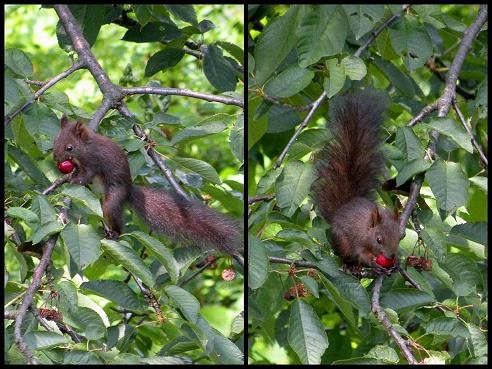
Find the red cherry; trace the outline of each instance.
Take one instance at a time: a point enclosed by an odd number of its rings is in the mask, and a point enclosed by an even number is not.
[[[65,173],[70,173],[74,169],[74,165],[72,161],[70,160],[66,160],[58,163],[57,166],[60,172]]]
[[[395,261],[394,259],[390,259],[386,258],[381,252],[376,258],[376,263],[384,268],[386,268],[390,267],[394,265]]]

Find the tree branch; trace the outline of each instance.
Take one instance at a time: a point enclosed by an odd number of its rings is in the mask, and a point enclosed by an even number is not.
[[[447,74],[445,87],[443,92],[437,100],[426,106],[408,123],[408,126],[413,126],[422,120],[432,112],[438,109],[438,117],[443,117],[448,114],[451,104],[456,98],[456,85],[464,60],[470,49],[473,41],[477,35],[487,19],[488,11],[487,5],[480,5],[480,9],[478,15],[470,26],[465,32],[460,44],[459,48],[451,65]]]
[[[117,107],[119,111],[125,113],[122,115],[130,118],[135,121],[134,117],[123,102],[121,102],[124,96],[121,92],[121,88],[117,85],[113,84],[106,73],[90,50],[90,46],[85,39],[76,20],[70,11],[67,5],[53,5],[64,27],[67,34],[70,38],[73,46],[83,64],[90,71],[104,96],[107,101],[103,103],[104,108],[95,116],[94,116],[88,126],[96,130],[99,123],[102,116],[101,112],[109,106],[113,107]],[[168,180],[177,192],[187,198],[188,197],[178,184],[171,172],[162,161],[157,160],[158,155],[150,146],[147,150],[150,156],[163,172]],[[142,139],[148,140],[139,127],[138,128],[135,123],[133,129],[136,134],[138,132],[142,134],[137,136]]]
[[[137,94],[157,94],[165,96],[172,95],[184,96],[196,98],[211,102],[219,102],[223,104],[230,105],[234,105],[243,108],[245,103],[241,100],[234,98],[225,96],[221,96],[204,93],[197,92],[185,89],[171,88],[145,87],[141,87],[123,88],[122,91],[123,95],[127,96]]]
[[[308,124],[315,112],[318,108],[324,99],[327,95],[325,90],[313,104],[307,115],[300,125],[297,130],[288,143],[280,155],[274,166],[274,169],[277,169],[281,164],[290,148],[297,139],[302,131]],[[387,27],[394,22],[399,18],[401,14],[396,16],[394,15],[381,25],[368,39],[365,44],[360,47],[355,53],[354,56],[359,56],[380,33]],[[402,14],[410,6],[408,5],[402,5]]]

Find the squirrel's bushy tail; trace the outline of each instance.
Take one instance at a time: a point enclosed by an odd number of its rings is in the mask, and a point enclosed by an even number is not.
[[[356,197],[363,197],[371,199],[378,184],[378,177],[382,172],[384,163],[383,158],[379,150],[380,145],[379,130],[383,120],[382,114],[388,102],[382,93],[372,90],[364,90],[336,99],[330,107],[330,121],[326,124],[333,136],[332,140],[321,150],[317,159],[316,172],[318,179],[313,183],[312,190],[314,202],[325,219],[330,220],[332,215],[343,205]]]
[[[243,249],[243,239],[240,224],[224,215],[213,210],[198,202],[188,200],[176,194],[139,186],[132,186],[129,199],[130,204],[137,212],[150,226],[154,231],[165,235],[178,242],[198,246],[205,250],[216,249],[232,255]]]

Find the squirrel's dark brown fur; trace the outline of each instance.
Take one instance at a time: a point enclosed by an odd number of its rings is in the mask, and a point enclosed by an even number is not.
[[[64,116],[61,121],[61,130],[54,144],[54,158],[58,163],[69,159],[73,161],[75,166],[75,171],[72,176],[71,183],[85,185],[94,180],[100,182],[104,188],[103,211],[105,221],[113,233],[112,237],[118,236],[122,229],[122,214],[125,203],[129,203],[146,222],[150,225],[152,229],[177,241],[197,245],[206,250],[217,249],[233,255],[243,248],[243,241],[239,223],[209,208],[198,202],[188,200],[177,194],[145,187],[133,185],[127,156],[121,148],[109,138],[98,134],[89,129],[82,123],[72,123]]]
[[[378,178],[384,169],[383,157],[380,151],[381,141],[379,137],[379,131],[383,120],[382,116],[386,104],[383,95],[374,91],[361,91],[336,100],[330,108],[331,118],[327,125],[333,135],[332,139],[319,154],[317,165],[317,178],[312,187],[313,200],[319,212],[331,225],[331,244],[336,254],[349,266],[363,266],[376,267],[375,258],[382,252],[387,259],[393,259],[396,255],[399,239],[398,213],[377,206],[374,201],[374,193],[379,184]]]

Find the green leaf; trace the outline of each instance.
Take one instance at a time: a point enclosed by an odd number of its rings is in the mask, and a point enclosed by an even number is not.
[[[152,15],[150,9],[149,9],[151,5],[138,5],[134,4],[133,7],[134,12],[139,24],[142,26],[144,26],[152,19]]]
[[[293,161],[287,163],[276,183],[277,202],[282,211],[282,213],[289,217],[292,216],[297,209],[305,199],[309,193],[311,185],[315,178],[311,165],[298,161]]]
[[[89,265],[99,258],[100,246],[100,238],[97,233],[91,225],[69,223],[62,231],[61,235],[67,247],[73,261],[77,265],[79,269],[84,270]]]
[[[300,119],[299,114],[290,108],[291,107],[275,104],[268,109],[268,124],[267,133],[275,133],[284,132],[290,130],[300,123]]]
[[[182,167],[201,176],[205,179],[212,183],[220,185],[222,182],[217,172],[211,165],[204,161],[192,158],[173,157],[173,161],[177,163]]]
[[[430,248],[436,257],[439,262],[443,261],[444,258],[447,252],[446,241],[445,235],[443,233],[440,229],[430,227],[426,227],[421,230],[421,236],[426,245]]]
[[[45,238],[50,235],[56,234],[57,233],[61,231],[64,227],[64,226],[61,222],[57,221],[51,221],[49,222],[41,225],[39,228],[35,229],[31,236],[31,240],[33,244],[36,244],[40,242]]]
[[[403,184],[408,180],[416,175],[416,174],[424,172],[430,168],[431,164],[427,160],[421,159],[416,159],[406,163],[398,172],[396,179],[396,185],[399,186]]]
[[[234,334],[240,334],[243,332],[244,332],[245,327],[244,316],[244,312],[242,312],[237,315],[234,318],[231,324],[231,333]]]
[[[232,43],[224,41],[220,41],[216,43],[219,46],[223,49],[225,50],[232,56],[242,65],[244,65],[244,52],[242,48]],[[254,68],[254,66],[252,70],[251,68],[251,72]]]
[[[90,190],[83,186],[74,185],[70,185],[65,187],[62,192],[64,194],[68,196],[74,200],[83,204],[96,215],[98,215],[101,219],[103,216],[103,212],[99,200],[95,196]]]
[[[452,212],[466,203],[468,195],[469,182],[462,170],[460,164],[451,162],[445,162],[437,159],[427,172],[425,176],[430,186],[432,191],[436,197],[438,207],[448,212]]]
[[[442,134],[448,137],[455,143],[460,147],[473,154],[473,148],[470,137],[465,130],[452,119],[442,117],[444,118],[435,118],[425,125],[431,129],[437,131]]]
[[[301,300],[295,300],[291,306],[291,312],[289,320],[288,337],[289,344],[298,356],[302,364],[320,364],[322,355],[329,345],[328,339],[319,318],[310,305]]]
[[[53,222],[58,220],[57,212],[53,207],[47,200],[45,196],[41,195],[36,195],[34,207],[36,211],[37,211],[39,215],[39,219],[41,220],[41,224],[45,224]]]
[[[209,122],[206,124],[186,128],[180,131],[175,135],[171,141],[171,145],[176,145],[177,143],[184,142],[214,134],[221,132],[227,128],[225,124],[221,122]]]
[[[428,323],[426,327],[426,331],[428,334],[443,335],[454,337],[462,337],[466,338],[470,336],[470,334],[467,328],[461,321],[456,318],[452,317],[440,317],[433,319]]]
[[[346,79],[344,68],[339,64],[337,58],[332,58],[325,62],[327,68],[329,72],[329,78],[324,79],[323,87],[329,99],[335,95],[342,89]]]
[[[482,278],[478,271],[477,264],[465,255],[459,254],[449,253],[446,258],[443,268],[449,273],[453,281],[453,290],[457,296],[468,296],[476,292],[476,286],[482,282]]]
[[[396,145],[403,155],[408,162],[416,160],[422,160],[424,155],[424,149],[420,141],[411,128],[407,127],[403,127],[397,129],[396,136]]]
[[[404,62],[407,68],[411,70],[414,70],[424,65],[427,60],[432,56],[433,50],[432,41],[426,31],[417,29],[407,21],[405,19],[404,21],[397,23],[388,30],[390,30],[391,42],[393,47],[397,53],[404,55]]]
[[[309,258],[305,256],[305,259],[316,264],[320,271],[328,276],[327,280],[334,285],[339,292],[345,299],[349,303],[356,308],[359,309],[362,314],[366,314],[370,312],[371,308],[370,299],[366,289],[362,287],[360,281],[351,275],[341,272],[337,264],[330,258],[326,257],[321,261],[316,260],[312,257]],[[335,292],[328,289],[333,296],[336,297]],[[347,310],[347,315],[350,316],[350,314]],[[343,306],[343,301],[339,305]]]
[[[182,49],[174,48],[167,48],[152,55],[149,59],[146,65],[145,70],[145,77],[149,77],[155,74],[160,71],[164,71],[169,68],[174,67],[182,59],[184,55],[184,51]]]
[[[103,321],[97,312],[89,308],[85,307],[79,307],[75,312],[70,314],[72,319],[76,322],[76,325],[84,331],[85,337],[89,340],[97,340],[105,336],[106,332],[106,328]]]
[[[178,38],[182,35],[180,30],[175,25],[166,23],[166,24],[158,22],[151,22],[153,23],[148,23],[143,27],[139,24],[136,25],[128,30],[123,37],[122,40],[140,43],[154,42],[158,42],[162,39],[165,41],[171,41]]]
[[[270,76],[282,62],[291,51],[297,43],[298,27],[298,23],[300,16],[303,12],[301,6],[292,5],[285,14],[277,18],[265,27],[257,41],[254,54],[255,65],[255,69],[254,73],[257,85],[262,85]]]
[[[402,94],[407,97],[413,97],[416,93],[414,86],[409,76],[403,72],[398,68],[390,62],[381,58],[374,54],[374,60],[375,64],[381,71],[393,86]]]
[[[165,5],[164,5],[174,16],[197,27],[198,27],[198,23],[196,14],[193,5],[187,5],[167,4]]]
[[[330,300],[333,301],[345,318],[345,320],[354,331],[358,330],[356,322],[356,318],[354,314],[353,304],[345,297],[341,293],[329,279],[323,274],[321,274],[320,279],[326,289],[321,292],[327,295]],[[369,306],[369,299],[367,295],[367,303]]]
[[[62,335],[55,333],[51,332],[39,331],[31,331],[27,332],[23,335],[23,339],[26,345],[32,350],[38,350],[50,348],[60,346],[64,346],[68,343],[68,339]]]
[[[63,364],[66,365],[70,364],[75,365],[99,364],[102,365],[104,364],[102,360],[93,352],[90,352],[75,350],[71,351],[64,352],[63,359]]]
[[[431,303],[434,301],[434,296],[428,293],[410,288],[395,288],[383,294],[380,301],[383,307],[388,307],[396,311],[406,308],[411,307],[416,307]]]
[[[347,19],[344,13],[338,5],[319,5],[312,7],[304,17],[301,26],[297,31],[299,39],[298,45],[299,63],[300,67],[306,67],[317,62],[323,57],[337,54],[342,51],[347,35]]]
[[[301,281],[307,288],[311,293],[311,294],[317,298],[319,298],[319,292],[318,283],[312,278],[308,276],[300,276],[299,278]]]
[[[203,55],[203,65],[204,73],[208,81],[218,90],[222,92],[225,91],[234,91],[237,83],[236,72],[233,66],[224,57],[221,49],[214,44],[206,46],[202,46]]]
[[[372,29],[373,29],[375,25],[384,15],[385,10],[383,5],[358,5],[342,5],[343,8],[348,19],[349,25],[354,35],[356,40],[358,40]]]
[[[59,292],[60,302],[60,309],[63,309],[63,311],[69,311],[74,312],[78,307],[78,288],[72,281],[62,280],[57,283],[57,291]]]
[[[389,31],[387,28],[379,34],[375,41],[378,51],[382,58],[386,61],[392,60],[398,58],[399,56],[392,47],[390,37]],[[392,63],[387,62],[388,64]],[[381,60],[381,58],[377,58]]]
[[[166,269],[170,277],[172,282],[176,283],[179,275],[179,265],[172,253],[169,249],[165,247],[163,243],[147,234],[139,231],[135,231],[129,234],[129,235],[135,238],[141,242],[150,252]]]
[[[230,146],[233,153],[238,160],[242,162],[244,159],[244,115],[240,114],[237,119],[230,131],[229,140]]]
[[[451,229],[450,234],[454,234],[459,235],[467,239],[481,244],[487,246],[488,244],[487,239],[488,231],[488,227],[486,222],[477,222],[475,223],[465,223],[456,225]]]
[[[146,264],[142,261],[132,248],[123,245],[124,241],[119,242],[111,240],[104,239],[100,241],[104,251],[105,251],[121,265],[137,277],[141,279],[143,283],[150,287],[153,287],[155,283],[153,276]]]
[[[9,68],[15,75],[15,77],[25,78],[29,78],[33,76],[33,68],[32,63],[30,59],[26,53],[19,49],[9,48],[5,50],[5,66]]]
[[[269,266],[268,256],[264,245],[261,240],[252,235],[251,234],[248,238],[248,286],[253,290],[257,289],[263,285],[266,280],[268,276]]]
[[[398,364],[399,358],[397,352],[391,347],[384,345],[375,345],[364,357],[373,358],[379,360],[387,364]]]
[[[283,98],[289,97],[294,95],[301,91],[309,85],[314,77],[314,72],[310,71],[310,70],[293,65],[286,69],[277,76],[269,80],[266,84],[264,89],[266,94],[272,96]]]
[[[126,284],[124,282],[112,280],[98,280],[94,281],[83,282],[80,287],[106,299],[113,302],[124,309],[135,310],[142,309],[145,305],[142,300],[138,298],[138,295]]]
[[[248,128],[248,151],[264,136],[267,131],[268,126],[268,122],[267,115],[263,115],[260,117],[255,118],[254,115],[255,112],[262,102],[261,98],[252,94],[247,94],[252,96],[248,98],[248,122],[247,120]]]
[[[166,293],[179,309],[187,320],[195,324],[197,323],[199,315],[200,304],[198,300],[192,295],[187,291],[175,285],[171,285],[164,288]]]
[[[341,60],[341,64],[344,69],[345,73],[351,80],[355,80],[359,81],[366,76],[367,72],[367,68],[366,68],[365,64],[361,58],[354,56],[348,56]]]
[[[21,207],[11,207],[6,211],[6,215],[13,218],[17,218],[21,219],[25,221],[29,224],[33,224],[40,223],[40,220],[36,213],[28,209]]]
[[[484,334],[479,327],[471,323],[467,323],[467,327],[471,336],[469,338],[472,345],[473,353],[473,357],[478,357],[487,356],[488,350],[488,343],[487,339]]]
[[[201,317],[199,317],[197,325],[205,338],[206,338],[206,345],[205,350],[213,362],[225,364],[243,364],[243,354],[239,348],[230,340],[223,336],[220,332],[213,328]]]

